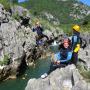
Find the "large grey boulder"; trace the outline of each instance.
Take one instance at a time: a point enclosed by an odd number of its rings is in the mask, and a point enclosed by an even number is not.
[[[37,79],[33,78],[35,79],[30,79],[28,82],[27,86],[26,86],[25,90],[43,90],[41,89],[46,90],[88,90],[87,87],[88,89],[87,85],[88,87],[88,83],[86,83],[86,80],[85,82],[82,76],[81,76],[77,68],[73,65],[70,65],[64,68],[58,69],[57,69],[50,74],[47,78],[43,79],[39,78],[40,79]]]
[[[11,54],[12,54],[12,60],[18,59],[19,58],[23,56],[23,49],[21,45],[20,46],[20,41],[17,39],[19,39],[16,34],[17,30],[16,29],[15,23],[12,21],[11,21],[8,23],[1,24],[1,28],[2,38],[3,47],[4,53]]]
[[[28,10],[21,6],[15,5],[11,7],[12,13],[13,14],[18,14],[20,16],[30,17],[30,14]]]
[[[90,71],[90,55],[89,57],[90,53],[90,49],[89,51],[90,47],[90,45],[89,45],[84,49],[80,49],[79,54],[79,58],[83,61],[85,66],[88,71]]]
[[[33,49],[36,44],[36,38],[35,40],[36,33],[32,32],[32,30],[28,27],[29,28],[22,27],[18,29],[17,30],[19,23],[19,21],[18,23],[15,19],[14,21],[9,21],[9,23],[3,23],[1,24],[0,33],[2,35],[1,40],[1,49],[3,47],[2,51],[3,51],[4,54],[9,54],[11,58],[13,61],[19,59],[23,56],[25,52],[28,52],[28,50]]]
[[[15,5],[11,7],[12,16],[18,20],[19,20],[20,24],[25,26],[29,26],[30,22],[30,12],[26,9],[23,7],[16,5]]]
[[[8,73],[4,74],[4,73],[2,74],[1,72],[0,76],[1,74],[2,76],[1,78],[5,78],[8,75],[13,75],[11,74],[17,75],[18,72],[19,74],[20,67],[24,59],[24,62],[28,61],[26,60],[29,55],[32,55],[32,51],[34,48],[36,44],[36,38],[35,40],[36,33],[32,32],[33,31],[29,28],[31,27],[27,27],[27,28],[23,26],[21,26],[19,22],[15,20],[9,20],[9,22],[7,23],[1,23],[0,32],[0,62],[4,62],[4,58],[6,58],[3,56],[7,55],[9,57],[8,60],[9,58],[9,63],[8,63],[9,65],[5,65],[5,67],[3,68],[2,69],[3,65],[0,69],[2,73],[3,71],[3,70]],[[6,68],[10,68],[8,72],[7,71]],[[24,66],[27,63],[23,63]],[[4,77],[3,75],[4,75],[6,76]]]
[[[79,52],[79,59],[81,60],[81,64],[82,62],[84,67],[85,65],[85,67],[89,72],[90,70],[90,49],[89,51],[90,47],[90,33],[88,32],[84,32],[86,33],[81,34],[81,38],[83,39],[84,43],[86,42],[86,45],[84,45],[84,48],[81,48]],[[80,64],[80,63],[79,62],[79,64]]]
[[[3,5],[1,3],[0,5],[0,23],[7,23],[8,22],[10,17],[10,13],[9,12],[5,12],[7,11],[5,10]]]

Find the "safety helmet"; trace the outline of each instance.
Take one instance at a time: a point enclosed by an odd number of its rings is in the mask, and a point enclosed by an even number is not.
[[[40,25],[40,24],[39,20],[36,20],[35,25]]]
[[[74,25],[73,27],[73,31],[74,30],[78,32],[80,32],[80,26],[78,25]]]

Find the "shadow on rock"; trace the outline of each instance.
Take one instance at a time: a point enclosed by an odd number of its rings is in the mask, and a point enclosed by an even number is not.
[[[18,77],[24,74],[27,68],[27,65],[25,60],[26,56],[25,54],[21,62],[21,63],[18,68],[17,71],[16,77],[17,76]]]

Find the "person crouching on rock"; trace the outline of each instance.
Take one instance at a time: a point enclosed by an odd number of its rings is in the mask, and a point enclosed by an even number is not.
[[[67,59],[68,55],[68,51],[69,52],[73,51],[71,49],[71,43],[69,39],[70,38],[64,38],[63,42],[60,46],[59,49],[60,47],[60,51],[57,53],[52,55],[52,57],[53,61],[51,62],[50,69],[49,71],[41,76],[41,78],[43,78],[47,77],[48,73],[49,74],[56,69],[59,68],[67,66],[67,65],[72,63],[71,58],[69,58],[70,60]],[[72,53],[71,52],[71,54],[72,54]],[[72,55],[71,56],[72,58]]]
[[[48,41],[49,40],[48,36],[44,34],[43,33],[43,29],[40,24],[38,20],[35,24],[35,28],[34,26],[33,31],[34,33],[36,30],[37,34],[36,39],[36,44],[38,44],[39,40],[45,37],[45,39],[46,37]]]

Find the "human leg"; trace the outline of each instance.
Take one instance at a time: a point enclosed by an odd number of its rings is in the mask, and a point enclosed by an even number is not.
[[[78,53],[73,53],[73,61],[72,61],[76,66],[78,59]]]

